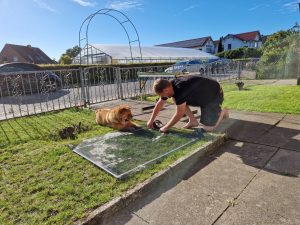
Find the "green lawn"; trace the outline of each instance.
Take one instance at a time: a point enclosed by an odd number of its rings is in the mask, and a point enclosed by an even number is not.
[[[87,110],[77,110],[73,109],[57,113],[50,113],[43,115],[35,116],[0,122],[0,164],[1,168],[0,185],[0,224],[69,224],[85,216],[92,210],[120,195],[137,184],[164,168],[188,152],[202,145],[214,137],[210,136],[187,147],[179,150],[158,163],[141,172],[137,173],[126,180],[122,181],[116,179],[86,160],[71,151],[67,145],[71,144],[76,145],[84,139],[111,132],[112,130],[95,124],[94,112]],[[58,130],[67,126],[81,122],[90,129],[80,134],[76,140],[61,140],[58,134]]]
[[[225,96],[224,106],[232,109],[244,111],[269,112],[285,113],[292,114],[300,114],[300,86],[288,85],[290,86],[266,85],[247,85],[247,82],[245,82],[245,90],[241,91],[238,91],[236,85],[230,84],[225,84],[223,85]]]
[[[294,114],[300,114],[300,86],[296,86],[288,85],[284,86],[274,85],[247,85],[247,81],[245,81],[244,91],[238,91],[236,84],[230,84],[228,83],[222,84],[225,96],[225,100],[223,106],[231,109],[243,111],[268,112],[272,112]],[[149,97],[144,98],[149,101],[155,102],[158,96],[153,96]],[[168,100],[170,104],[173,101]]]

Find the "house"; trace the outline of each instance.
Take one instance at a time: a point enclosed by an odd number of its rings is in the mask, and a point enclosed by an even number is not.
[[[214,53],[218,53],[218,47],[220,40],[215,40],[214,42],[213,40],[214,46],[214,51],[215,49]]]
[[[249,32],[237,34],[229,34],[224,37],[223,40],[224,51],[231,50],[243,47],[254,48],[260,48],[262,44],[262,39],[261,35],[259,31],[251,31],[253,32]]]
[[[167,47],[184,48],[188,48],[201,50],[208,53],[215,53],[215,46],[211,37],[209,36],[205,37],[199,38],[175,42],[157,45],[156,46],[163,47]]]
[[[26,63],[43,64],[48,64],[53,63],[53,60],[52,60],[40,49],[36,47],[32,47],[31,45],[24,46],[20,45],[9,44],[5,44],[5,45],[0,53],[0,63],[22,62]]]

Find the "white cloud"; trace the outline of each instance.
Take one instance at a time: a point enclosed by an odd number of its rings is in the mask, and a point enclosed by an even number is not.
[[[93,7],[97,4],[96,3],[91,1],[85,0],[73,0],[73,1],[81,6],[86,7]]]
[[[270,6],[269,4],[259,4],[255,6],[248,9],[249,11],[253,11],[260,8],[266,8]]]
[[[127,0],[125,1],[109,1],[106,5],[107,8],[118,10],[126,10],[136,8],[141,8],[141,7],[143,4],[138,0]]]
[[[41,0],[33,0],[39,7],[47,10],[51,12],[57,13],[56,12],[58,11],[56,10],[51,7],[46,3]]]
[[[187,11],[191,10],[195,8],[197,8],[197,6],[193,5],[192,5],[188,7],[183,10],[183,11]]]
[[[290,12],[295,12],[299,9],[298,2],[299,4],[299,0],[295,0],[297,1],[291,1],[287,3],[283,4],[284,9],[285,9]]]

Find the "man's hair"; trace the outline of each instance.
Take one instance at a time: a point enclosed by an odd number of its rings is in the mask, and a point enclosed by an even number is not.
[[[156,79],[154,82],[153,87],[153,91],[157,94],[158,94],[162,93],[164,89],[170,86],[171,86],[171,82],[165,79]]]

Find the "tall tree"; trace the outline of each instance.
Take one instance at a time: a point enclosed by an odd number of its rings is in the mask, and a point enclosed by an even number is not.
[[[223,52],[224,50],[222,40],[223,40],[223,36],[221,37],[220,37],[218,45],[218,51],[216,52]]]
[[[59,60],[59,64],[65,64],[63,65],[70,64],[72,63],[72,60],[70,56],[66,54],[62,54],[62,55]]]
[[[65,53],[62,54],[59,60],[59,63],[62,64],[71,64],[73,59],[80,53],[81,49],[78,45],[77,45],[72,48],[67,49]]]
[[[80,53],[81,49],[77,44],[76,46],[75,46],[72,48],[70,48],[66,50],[66,54],[70,56],[72,59],[74,58]]]

